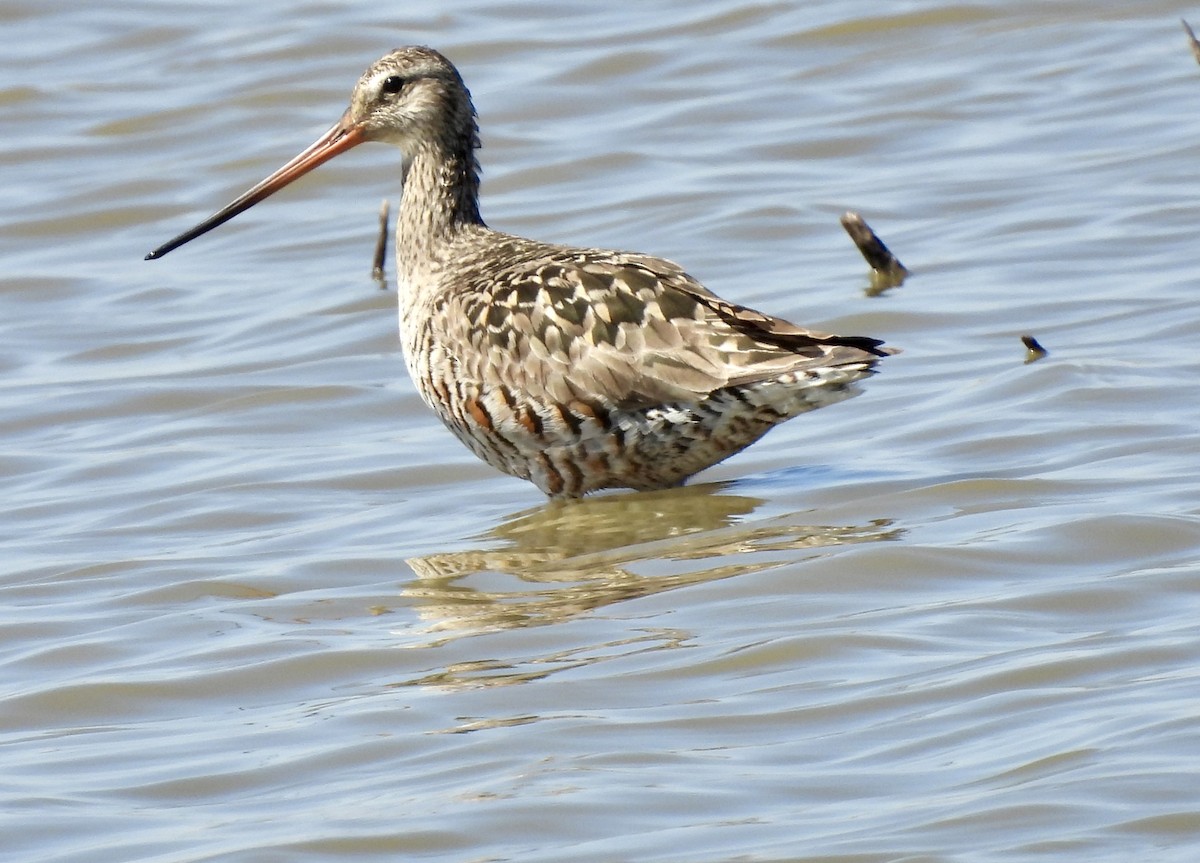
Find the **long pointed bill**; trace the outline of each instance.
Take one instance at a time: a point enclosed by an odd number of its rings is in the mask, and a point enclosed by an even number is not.
[[[340,120],[309,147],[271,175],[201,223],[177,236],[146,255],[145,260],[158,259],[180,246],[206,233],[210,230],[224,223],[335,156],[356,146],[365,140],[364,129],[350,122],[348,110]]]

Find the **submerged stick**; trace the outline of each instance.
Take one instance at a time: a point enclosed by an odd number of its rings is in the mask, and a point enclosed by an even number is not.
[[[840,222],[872,270],[872,286],[877,292],[900,285],[908,274],[908,270],[904,266],[880,239],[858,213],[850,211],[842,215]]]
[[[381,282],[384,278],[384,271],[386,256],[390,206],[389,201],[385,197],[381,204],[379,215],[379,232],[376,243],[373,259],[372,277]]]

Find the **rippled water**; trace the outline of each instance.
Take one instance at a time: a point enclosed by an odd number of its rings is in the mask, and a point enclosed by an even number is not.
[[[1,1],[0,424],[4,498],[0,584],[0,845],[14,861],[516,860],[529,861],[1190,861],[1200,853],[1200,312],[1195,271],[1200,73],[1177,19],[1200,12],[1170,2],[893,2],[573,4],[555,9],[526,2],[440,4]],[[684,489],[556,505],[474,460],[424,409],[402,370],[391,294],[368,276],[379,198],[398,194],[398,156],[363,147],[163,262],[141,256],[287,160],[338,116],[358,72],[387,48],[416,41],[439,46],[460,65],[480,107],[487,216],[494,226],[551,240],[636,248],[674,258],[724,296],[826,329],[875,335],[903,348],[857,399],[794,421]],[[877,294],[836,219],[858,209],[914,272],[904,286]],[[1050,355],[1027,365],[1019,335],[1034,333]]]

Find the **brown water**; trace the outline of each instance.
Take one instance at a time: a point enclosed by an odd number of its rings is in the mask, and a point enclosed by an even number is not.
[[[462,3],[1,2],[0,459],[4,480],[0,618],[0,858],[26,861],[885,861],[1188,861],[1200,856],[1200,300],[1197,285],[1200,75],[1177,19],[1200,12],[1173,2],[894,2],[576,4]],[[461,66],[482,113],[485,214],[496,227],[558,241],[629,247],[674,258],[724,296],[822,328],[876,335],[903,349],[856,399],[790,423],[685,489],[548,506],[535,489],[477,463],[422,407],[402,369],[391,294],[368,277],[379,198],[398,194],[398,156],[364,147],[161,263],[141,256],[283,163],[337,117],[361,68],[388,48],[413,41],[439,46]],[[915,273],[904,286],[876,296],[836,217],[858,209]],[[1036,334],[1050,355],[1025,365],[1022,333]]]

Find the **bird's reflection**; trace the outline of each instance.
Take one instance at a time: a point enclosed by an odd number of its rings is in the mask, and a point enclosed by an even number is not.
[[[416,606],[429,631],[443,632],[488,630],[559,622],[603,606],[691,584],[749,573],[797,561],[797,554],[844,544],[894,539],[900,532],[886,519],[859,525],[818,525],[801,523],[793,516],[754,521],[748,517],[765,502],[757,498],[725,493],[728,484],[715,483],[651,492],[621,494],[552,503],[517,514],[479,538],[491,548],[436,554],[407,560],[417,577],[404,585],[402,593]]]

